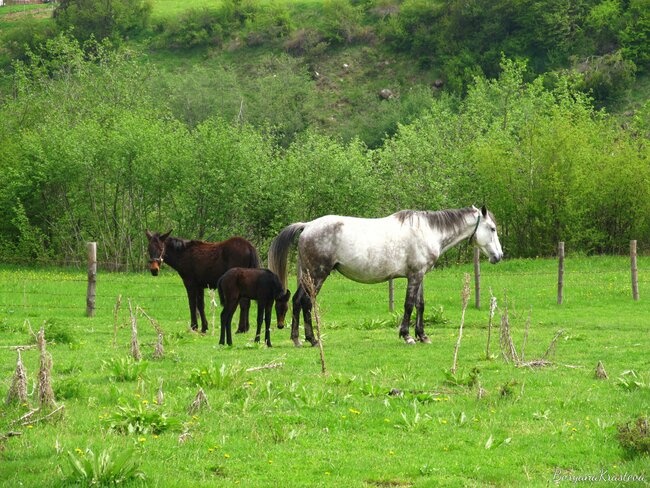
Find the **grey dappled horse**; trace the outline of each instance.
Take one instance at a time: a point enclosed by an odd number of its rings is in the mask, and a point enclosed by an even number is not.
[[[319,292],[327,276],[334,270],[352,280],[363,283],[378,283],[393,278],[405,277],[408,281],[403,318],[398,335],[409,345],[416,341],[409,335],[410,317],[415,306],[416,310],[415,333],[417,340],[427,343],[431,342],[424,332],[423,318],[424,306],[422,283],[425,273],[432,269],[440,256],[446,251],[466,239],[473,239],[478,247],[487,255],[492,264],[499,262],[503,255],[496,228],[494,216],[484,207],[480,210],[473,206],[464,208],[436,211],[420,211],[404,210],[383,218],[371,219],[329,215],[304,223],[294,223],[284,228],[271,244],[269,252],[269,268],[277,274],[286,290],[288,254],[296,236],[300,234],[298,242],[299,274],[311,276],[315,294]],[[296,347],[301,345],[298,332],[300,311],[302,310],[305,323],[305,339],[313,345],[317,344],[311,322],[311,300],[301,281],[293,299],[293,313],[291,337]]]

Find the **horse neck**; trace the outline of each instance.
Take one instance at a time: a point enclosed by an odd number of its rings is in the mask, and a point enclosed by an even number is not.
[[[174,269],[179,271],[178,267],[180,262],[180,258],[184,250],[178,245],[182,242],[180,240],[172,237],[169,237],[165,242],[165,250],[163,258],[163,261]]]
[[[464,222],[460,229],[461,230],[445,230],[441,231],[442,236],[441,243],[441,254],[452,248],[464,240],[469,238],[473,234],[476,227],[476,217],[470,212],[463,216]]]

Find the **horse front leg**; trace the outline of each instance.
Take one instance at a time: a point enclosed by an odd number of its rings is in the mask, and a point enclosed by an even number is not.
[[[198,329],[197,317],[196,308],[197,310],[196,293],[194,288],[190,283],[185,283],[186,290],[188,297],[191,319],[190,325],[192,330],[195,331]]]
[[[248,332],[250,327],[249,320],[250,299],[246,298],[242,298],[240,301],[240,315],[238,329],[236,330],[236,334]]]
[[[424,343],[431,343],[431,341],[424,332],[424,327],[423,316],[425,307],[424,296],[424,287],[422,282],[419,287],[416,299],[416,323],[415,328],[416,340],[420,341]]]
[[[417,299],[417,295],[421,284],[423,276],[419,274],[417,275],[410,276],[409,275],[404,307],[404,314],[398,335],[408,344],[415,344],[415,340],[409,335],[410,318]]]
[[[270,336],[271,317],[272,315],[273,300],[272,300],[265,304],[264,312],[265,328],[265,342],[267,347],[272,347]]]
[[[208,331],[208,322],[205,313],[204,292],[204,288],[196,288],[196,299],[197,307],[201,320],[201,332],[204,334]]]

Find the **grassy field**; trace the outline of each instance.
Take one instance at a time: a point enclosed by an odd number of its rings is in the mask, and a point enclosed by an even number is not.
[[[53,361],[53,386],[66,415],[58,422],[42,422],[30,427],[10,424],[38,402],[33,393],[28,405],[3,406],[0,415],[0,434],[18,430],[23,434],[0,442],[0,484],[7,486],[47,486],[63,484],[70,475],[67,452],[79,458],[89,448],[96,454],[107,448],[133,449],[132,458],[140,464],[148,486],[546,486],[561,476],[609,475],[650,475],[649,457],[628,455],[617,441],[616,426],[650,413],[650,327],[650,258],[640,258],[640,302],[631,301],[627,259],[602,257],[567,259],[565,305],[556,305],[556,262],[552,260],[512,261],[482,268],[483,290],[493,289],[501,302],[504,290],[508,293],[514,342],[520,347],[528,311],[532,305],[532,317],[525,358],[541,358],[558,329],[566,331],[557,344],[552,366],[540,369],[517,368],[501,359],[497,330],[492,332],[491,359],[485,359],[488,309],[468,309],[459,358],[462,379],[476,366],[485,396],[478,400],[477,388],[446,384],[460,321],[462,276],[469,266],[454,266],[429,273],[426,283],[427,327],[434,344],[409,347],[397,339],[396,318],[387,311],[387,285],[359,285],[334,275],[320,294],[328,375],[321,376],[318,348],[294,349],[287,330],[272,330],[273,349],[253,346],[251,334],[235,336],[233,348],[217,346],[217,337],[187,333],[187,304],[180,278],[167,266],[161,276],[99,273],[96,317],[85,318],[85,272],[75,270],[0,268],[0,346],[32,343],[26,320],[35,330],[44,323]],[[155,332],[144,317],[138,320],[144,367],[125,364],[130,345],[126,297],[143,307],[166,331],[164,359],[152,360]],[[168,431],[119,433],[121,406],[146,418],[164,413],[171,418]],[[0,398],[5,401],[16,362],[16,353],[3,347],[0,351]],[[22,352],[32,393],[38,369],[37,351]],[[187,411],[201,384],[210,406],[192,415]],[[123,297],[117,346],[113,347],[113,308],[119,293]],[[627,370],[636,370],[640,383],[624,389],[618,379]],[[610,379],[594,379],[594,367],[602,359]],[[284,366],[245,373],[246,368],[267,364],[278,359]],[[155,404],[159,381],[164,380],[164,404]],[[402,303],[404,282],[396,282],[396,303]],[[141,378],[121,381],[118,375],[135,371]],[[392,387],[401,390],[402,396],[388,395]],[[625,486],[647,486],[647,480]]]

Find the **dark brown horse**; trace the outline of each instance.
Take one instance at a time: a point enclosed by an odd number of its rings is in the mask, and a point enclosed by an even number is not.
[[[220,345],[224,344],[226,334],[228,345],[232,345],[231,326],[232,317],[239,301],[244,298],[256,300],[258,304],[257,327],[255,342],[259,342],[260,338],[262,321],[265,321],[265,344],[271,348],[270,332],[271,312],[274,302],[279,329],[283,328],[289,300],[291,294],[288,289],[285,294],[284,288],[277,275],[267,269],[230,268],[218,281],[217,288],[223,309],[221,315]]]
[[[208,242],[170,237],[170,231],[162,235],[158,232],[152,233],[147,230],[146,235],[148,240],[149,266],[152,275],[157,276],[163,262],[167,263],[178,272],[182,279],[187,291],[191,316],[191,328],[197,331],[197,309],[201,319],[201,331],[205,333],[208,327],[204,309],[204,288],[210,288],[215,289],[218,281],[225,272],[234,267],[259,268],[259,256],[254,246],[248,241],[240,237],[234,237],[221,242]],[[248,313],[250,305],[250,300],[242,300],[239,326],[237,332],[246,332],[249,328]]]

